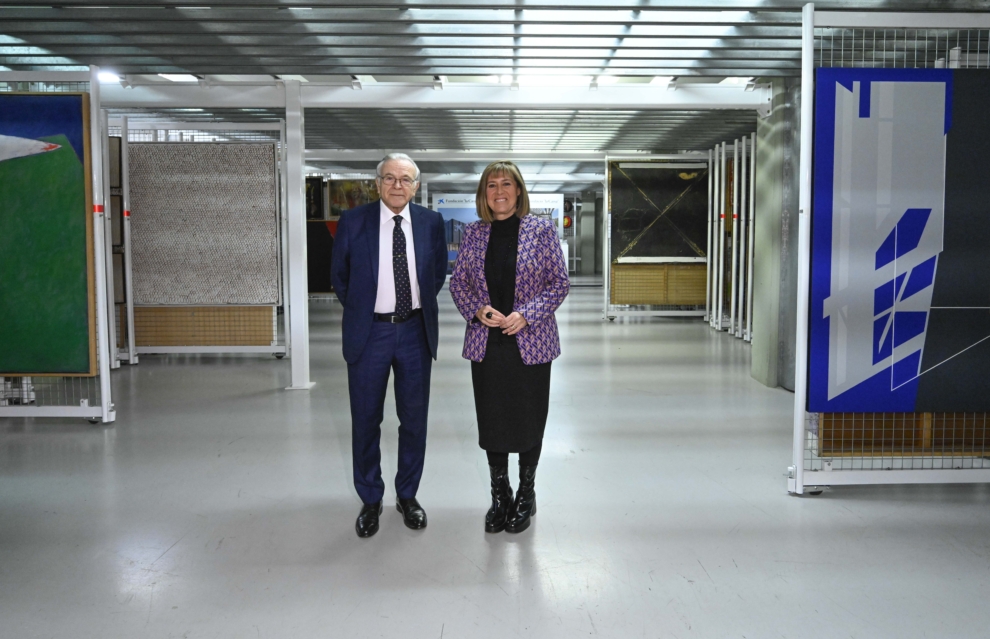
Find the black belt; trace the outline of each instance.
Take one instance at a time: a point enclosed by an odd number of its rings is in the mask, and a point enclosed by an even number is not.
[[[405,317],[401,317],[393,313],[374,313],[373,316],[375,321],[385,322],[395,324],[404,322],[413,317],[420,315],[422,312],[422,308],[416,308],[411,311],[409,315]]]

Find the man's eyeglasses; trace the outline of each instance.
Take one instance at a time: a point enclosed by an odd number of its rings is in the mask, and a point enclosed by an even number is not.
[[[397,178],[391,175],[384,176],[379,176],[379,179],[387,186],[391,187],[398,182],[403,188],[410,188],[417,182],[409,177]]]

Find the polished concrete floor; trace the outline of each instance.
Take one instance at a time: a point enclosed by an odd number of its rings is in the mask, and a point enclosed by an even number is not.
[[[537,483],[539,511],[530,530],[515,536],[482,532],[488,494],[486,461],[476,444],[469,366],[459,355],[463,323],[442,292],[442,349],[434,373],[427,464],[419,496],[430,517],[426,531],[408,531],[394,509],[386,509],[378,536],[358,540],[352,526],[360,505],[350,483],[349,432],[345,369],[340,355],[339,304],[325,300],[312,302],[313,391],[288,391],[288,362],[256,357],[148,357],[113,374],[118,421],[108,428],[76,420],[0,420],[0,637],[364,638],[647,637],[652,638],[987,637],[990,576],[990,491],[986,486],[855,487],[802,498],[787,496],[785,475],[790,459],[791,394],[761,386],[749,377],[749,346],[688,319],[603,324],[600,318],[601,289],[576,288],[559,313],[564,355],[554,364],[550,421]],[[384,441],[385,474],[394,473],[396,418],[388,407]]]

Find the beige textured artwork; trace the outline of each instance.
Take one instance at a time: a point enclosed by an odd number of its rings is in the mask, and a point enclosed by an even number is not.
[[[139,305],[179,305],[280,304],[280,279],[277,190],[274,145],[246,143],[143,143],[129,146],[134,301]]]

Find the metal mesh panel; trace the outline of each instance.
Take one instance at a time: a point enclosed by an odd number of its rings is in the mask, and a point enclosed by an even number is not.
[[[79,406],[84,403],[89,406],[100,406],[100,388],[99,377],[35,377],[10,377],[0,378],[0,407],[5,406],[31,405],[38,406]]]
[[[132,143],[151,142],[265,142],[279,144],[280,139],[278,131],[258,131],[216,130],[141,128],[141,121],[129,121],[128,126],[128,141]],[[117,130],[116,135],[120,135],[120,127],[110,127],[111,132]]]
[[[100,393],[100,379],[99,375],[92,377],[61,377],[57,376],[7,377],[0,377],[0,407],[9,406],[80,406],[81,402],[93,406],[99,406],[101,402]],[[0,92],[71,93],[89,92],[89,82],[12,82],[0,81]],[[97,347],[97,357],[100,357],[101,349]]]
[[[895,68],[990,68],[990,30],[888,29],[841,29],[826,28],[815,30],[815,67]]]
[[[281,317],[276,306],[260,305],[254,306],[141,306],[135,307],[135,339],[137,347],[257,346],[262,347],[283,344],[281,333]]]
[[[43,93],[75,93],[88,92],[90,83],[85,81],[81,82],[42,82],[4,81],[0,80],[0,92],[20,92]]]
[[[804,470],[905,470],[990,468],[990,453],[987,449],[988,438],[987,413],[808,413],[806,417],[804,456]],[[820,29],[815,29],[815,67],[873,68],[990,68],[990,30],[898,29]]]
[[[703,310],[705,300],[706,264],[667,264],[613,264],[610,270],[610,278],[612,303],[616,305],[644,305],[654,310],[652,306],[673,306],[673,310]]]
[[[990,431],[986,413],[813,413],[808,415],[804,466],[806,470],[838,470],[971,469],[990,468],[990,452],[987,448]]]

